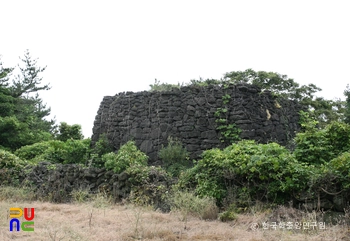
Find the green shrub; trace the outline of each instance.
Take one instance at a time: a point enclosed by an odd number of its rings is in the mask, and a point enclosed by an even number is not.
[[[56,140],[49,141],[36,143],[35,144],[22,147],[14,152],[19,156],[24,159],[29,160],[36,163],[44,161],[55,163],[65,163],[63,164],[72,163],[84,163],[88,160],[90,148],[90,139],[78,140],[69,139],[65,142]]]
[[[135,165],[147,165],[147,162],[148,156],[139,150],[138,149],[133,141],[129,141],[121,147],[116,154],[112,152],[106,154],[102,156],[102,160],[105,164],[105,166],[107,170],[112,170],[117,173],[120,173],[124,171],[129,167]]]
[[[186,182],[190,182],[190,185],[196,185],[195,192],[202,197],[207,196],[214,197],[220,203],[227,195],[229,189],[236,190],[235,196],[240,197],[246,201],[251,200],[260,200],[281,202],[290,201],[292,191],[298,191],[306,189],[309,178],[311,174],[310,170],[306,164],[301,164],[296,161],[291,153],[283,147],[275,143],[263,144],[257,144],[253,141],[248,141],[244,140],[232,145],[223,150],[213,149],[203,152],[202,159],[197,162],[192,171],[188,171],[185,175],[180,176],[179,186],[186,187]]]
[[[327,172],[333,176],[333,178],[332,182],[334,183],[338,183],[340,184],[342,189],[350,189],[350,153],[348,152],[344,152],[344,153],[335,158],[329,162],[326,166],[326,168]],[[327,180],[328,182],[331,180]]]
[[[338,156],[327,163],[319,165],[313,166],[311,165],[308,167],[312,174],[309,179],[308,185],[308,189],[306,193],[300,193],[301,195],[295,197],[299,200],[305,199],[305,194],[307,194],[309,198],[318,198],[318,195],[337,196],[333,199],[349,199],[347,198],[350,194],[350,152],[344,152]],[[339,203],[335,204],[338,210],[340,207]]]
[[[158,154],[161,159],[163,162],[164,166],[168,172],[174,176],[178,177],[180,173],[180,172],[184,170],[190,166],[190,163],[188,157],[188,153],[186,149],[184,148],[179,140],[169,137],[168,140],[168,145],[160,150]]]
[[[179,176],[182,172],[187,170],[188,167],[179,163],[177,163],[170,165],[166,170],[171,176],[175,177],[179,177]]]
[[[296,148],[294,154],[298,161],[307,163],[312,164],[321,164],[326,163],[337,157],[340,154],[350,149],[350,125],[348,124],[338,122],[334,122],[324,127],[326,128],[320,130],[315,127],[307,126],[304,132],[298,133],[295,138]]]
[[[0,185],[9,185],[16,186],[20,184],[20,178],[22,175],[25,168],[29,163],[25,160],[23,160],[18,157],[10,152],[4,150],[0,150]]]
[[[200,167],[198,165],[194,165],[194,167],[187,169],[180,173],[180,174],[179,178],[177,182],[174,186],[175,187],[178,189],[182,190],[186,189],[187,190],[195,190],[197,186],[197,180],[196,176],[199,171]]]
[[[86,163],[89,158],[90,146],[90,139],[76,140],[70,139],[65,142],[64,160],[63,162],[64,164],[71,163],[79,163],[83,164]]]
[[[51,147],[51,143],[57,141],[47,141],[43,142],[39,142],[31,145],[27,145],[20,148],[15,151],[14,153],[19,157],[26,160],[31,160],[38,156],[42,155],[43,154],[47,151],[47,149]]]
[[[166,171],[160,167],[141,165],[132,165],[125,170],[129,177],[128,180],[131,184],[132,191],[128,199],[133,203],[140,206],[145,206],[152,205],[155,209],[159,208],[163,209],[163,200],[164,196],[167,191],[167,185],[169,177]]]
[[[32,159],[35,163],[37,163],[45,161],[55,163],[63,163],[65,160],[66,153],[65,148],[66,147],[64,142],[60,141],[50,141],[50,145],[47,150],[43,153],[39,155]]]
[[[101,168],[105,166],[105,162],[102,160],[102,156],[113,151],[113,149],[107,138],[108,137],[104,134],[103,134],[101,135],[100,135],[99,139],[95,144],[95,145],[91,150],[91,155],[90,155],[92,163],[91,164],[96,167]]]
[[[27,160],[37,163],[41,161],[47,161],[57,163],[62,163],[64,160],[64,155],[65,143],[61,141],[56,140],[53,140],[49,141],[41,142],[30,145],[24,146],[16,150],[15,153],[16,154],[20,157]]]
[[[8,151],[2,150],[0,150],[0,169],[6,168],[9,169],[13,169],[22,170],[28,163],[27,161],[23,160],[17,156]]]
[[[128,163],[123,160],[121,161],[117,159],[118,157],[118,155],[116,153],[112,152],[104,154],[101,158],[101,161],[106,164],[104,164],[107,170],[112,170],[117,173],[119,173],[125,170],[128,165]]]

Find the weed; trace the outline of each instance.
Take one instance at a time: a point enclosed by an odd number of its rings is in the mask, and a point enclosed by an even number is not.
[[[216,219],[218,214],[218,209],[215,203],[215,198],[205,197],[201,198],[195,195],[194,193],[185,191],[174,191],[173,195],[170,199],[171,205],[171,209],[180,212],[182,216],[181,221],[187,222],[188,215],[192,215],[200,218],[205,220],[210,219]]]
[[[168,144],[166,147],[162,147],[158,154],[160,158],[163,162],[164,166],[168,172],[169,173],[173,176],[178,177],[181,171],[185,169],[190,166],[189,155],[186,149],[186,148],[183,147],[181,142],[177,139],[176,138],[168,137]]]
[[[4,186],[0,186],[0,201],[4,201],[5,200],[13,202],[30,201],[34,200],[34,192],[29,188],[25,187],[19,188],[20,187]]]
[[[106,208],[111,206],[112,201],[111,197],[110,197],[105,193],[101,193],[99,192],[91,197],[92,206],[96,208]]]
[[[71,193],[72,198],[74,202],[81,203],[86,202],[88,200],[89,196],[89,191],[87,190],[80,189],[78,190],[73,190]]]

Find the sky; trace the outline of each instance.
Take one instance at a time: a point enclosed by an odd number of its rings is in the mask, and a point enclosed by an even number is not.
[[[313,83],[323,89],[318,95],[328,99],[343,98],[343,92],[350,80],[349,76],[350,64],[350,34],[349,30],[350,16],[348,12],[350,4],[347,0],[292,0],[229,0],[185,0],[168,1],[162,0],[134,0],[122,1],[118,0],[80,1],[0,0],[0,54],[4,67],[13,67],[20,63],[20,59],[27,48],[33,58],[38,58],[38,66],[48,66],[41,76],[43,85],[49,83],[53,89],[39,93],[44,102],[51,108],[51,118],[55,118],[57,123],[80,124],[85,137],[91,137],[93,123],[103,96],[112,96],[121,92],[150,90],[149,85],[154,83],[155,79],[169,83],[186,83],[192,79],[221,78],[226,72],[241,71],[251,68],[256,71],[275,72],[286,75],[301,84]]]

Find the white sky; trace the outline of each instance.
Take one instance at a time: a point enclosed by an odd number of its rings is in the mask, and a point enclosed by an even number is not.
[[[18,65],[20,57],[28,48],[33,58],[39,58],[39,65],[48,67],[43,74],[43,83],[50,83],[52,87],[50,91],[42,92],[41,96],[50,108],[58,123],[64,121],[70,124],[81,124],[85,138],[91,136],[94,119],[103,97],[125,91],[146,91],[156,78],[162,82],[180,83],[199,78],[221,78],[225,72],[242,71],[248,69],[277,72],[286,75],[301,84],[313,83],[323,89],[321,95],[329,99],[336,97],[343,97],[343,91],[350,80],[349,76],[350,60],[350,2],[346,0],[323,1],[319,0],[297,0],[291,1],[251,0],[211,1],[199,0],[153,1],[155,0],[126,1],[110,0],[88,1],[74,0],[68,1],[0,0],[0,54],[6,67]]]

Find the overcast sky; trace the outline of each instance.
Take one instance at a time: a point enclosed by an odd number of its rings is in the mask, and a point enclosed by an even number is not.
[[[207,1],[203,0],[169,1],[163,0],[117,1],[88,1],[70,0],[72,1],[0,0],[0,51],[5,67],[15,66],[27,48],[41,66],[48,66],[43,75],[43,83],[50,83],[52,87],[51,91],[42,92],[41,96],[50,108],[58,123],[64,121],[70,124],[82,124],[84,137],[91,137],[93,122],[103,96],[110,95],[125,91],[146,91],[156,78],[162,82],[175,83],[188,82],[192,79],[205,78],[221,78],[225,72],[241,71],[251,68],[257,71],[271,71],[286,75],[301,84],[313,83],[323,89],[321,95],[329,99],[336,97],[343,97],[343,91],[350,80],[349,76],[350,64],[350,2],[346,0],[323,1],[319,0],[297,0],[289,1],[253,0]]]

